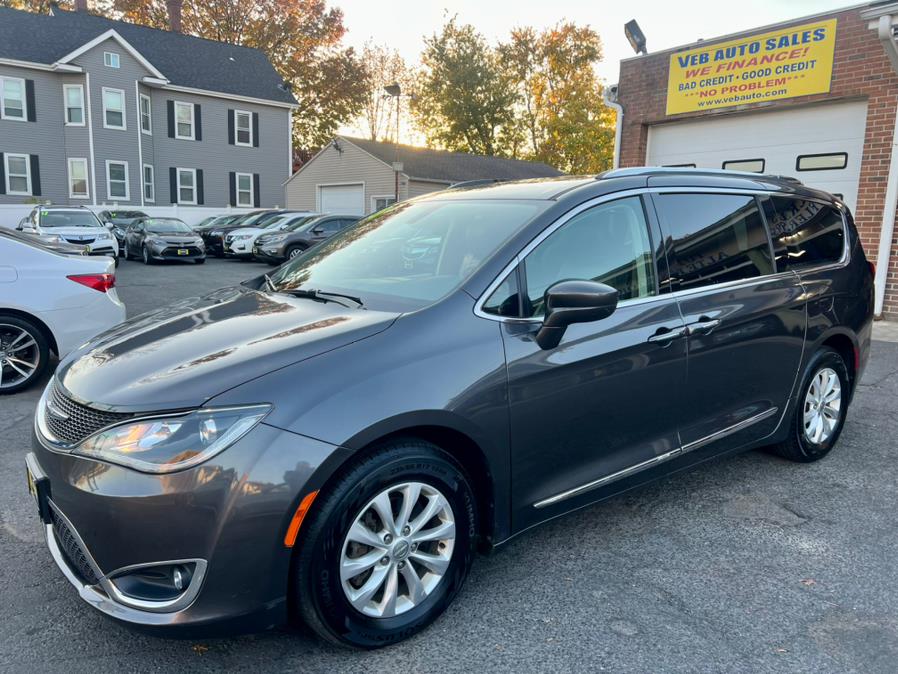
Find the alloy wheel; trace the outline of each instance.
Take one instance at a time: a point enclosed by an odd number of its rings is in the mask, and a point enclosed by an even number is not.
[[[18,385],[32,377],[39,367],[41,362],[40,348],[36,339],[30,332],[18,326],[0,323],[0,389],[7,389]]]
[[[841,418],[842,402],[841,384],[837,373],[832,368],[824,368],[817,372],[812,380],[805,397],[803,423],[805,438],[813,444],[818,445],[825,444],[832,436]]]
[[[289,259],[292,259],[299,255],[302,251],[301,249],[296,248],[289,250],[289,256],[288,254]]]
[[[438,586],[450,565],[456,537],[455,518],[450,503],[439,490],[422,482],[407,482],[387,488],[370,501],[357,515],[344,540],[340,561],[340,579],[345,596],[355,609],[368,616],[379,618],[392,617],[406,612],[423,602]]]

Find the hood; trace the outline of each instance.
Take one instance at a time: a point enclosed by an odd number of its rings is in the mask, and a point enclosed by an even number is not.
[[[57,379],[72,396],[94,406],[128,412],[141,412],[195,407],[230,388],[286,366],[373,335],[389,327],[399,314],[344,307],[340,304],[262,292],[241,286],[219,290],[200,298],[192,298],[129,320],[71,353],[57,368]]]
[[[269,230],[262,228],[258,228],[248,227],[246,228],[240,228],[229,231],[228,234],[233,236],[245,234],[256,235],[260,234]]]

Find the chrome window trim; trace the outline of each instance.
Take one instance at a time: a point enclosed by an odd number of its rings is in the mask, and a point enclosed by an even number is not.
[[[474,314],[481,318],[503,323],[524,324],[542,324],[542,318],[499,316],[485,312],[482,307],[492,294],[527,256],[535,248],[558,229],[575,216],[595,206],[627,197],[648,194],[702,193],[792,197],[799,198],[835,208],[842,215],[844,238],[842,257],[838,262],[808,267],[799,271],[789,270],[747,279],[743,279],[672,292],[619,301],[618,308],[720,290],[742,287],[747,287],[772,280],[798,276],[799,280],[802,274],[844,267],[848,262],[849,255],[847,222],[844,208],[838,203],[833,203],[823,198],[808,196],[799,197],[774,190],[762,190],[746,188],[697,187],[663,187],[636,188],[602,195],[577,206],[561,216],[538,234],[509,262],[478,298],[473,309]]]
[[[762,412],[716,432],[692,442],[610,474],[539,501],[533,504],[535,508],[540,509],[560,502],[610,483],[637,473],[654,466],[695,450],[710,443],[746,429],[778,413],[778,407],[772,407]]]

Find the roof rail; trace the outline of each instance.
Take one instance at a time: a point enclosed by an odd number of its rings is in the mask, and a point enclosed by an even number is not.
[[[637,167],[615,169],[601,173],[596,178],[602,179],[645,175],[672,174],[691,174],[727,176],[753,178],[765,178],[783,181],[801,185],[801,181],[793,177],[773,174],[710,168],[705,168],[649,166]]]
[[[451,185],[444,189],[451,190],[460,190],[485,186],[495,184],[501,182],[501,181],[495,178],[490,178],[486,179],[475,179],[459,182]]]

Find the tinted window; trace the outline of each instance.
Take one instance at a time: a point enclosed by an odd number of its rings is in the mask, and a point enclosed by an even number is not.
[[[44,228],[61,227],[99,227],[101,226],[95,215],[90,211],[86,210],[82,211],[65,211],[43,210],[40,213],[40,226]]]
[[[516,317],[521,317],[520,305],[518,289],[517,272],[512,272],[499,286],[484,303],[481,308],[483,312],[499,316]]]
[[[836,262],[841,259],[844,250],[845,240],[844,224],[840,212],[829,206],[816,202],[786,197],[775,196],[770,198],[766,205],[766,214],[779,270],[803,268],[813,265]]]
[[[622,300],[655,294],[656,287],[649,234],[640,197],[632,197],[600,205],[580,213],[550,235],[526,257],[525,264],[528,305],[525,314],[538,317],[544,313],[543,301],[545,290],[559,281],[577,279],[601,282],[617,289]]]
[[[660,214],[667,227],[671,241],[668,251],[670,275],[669,283],[672,291],[683,290],[755,277],[772,273],[773,267],[768,240],[756,200],[753,196],[706,194],[665,194],[658,197]]]

